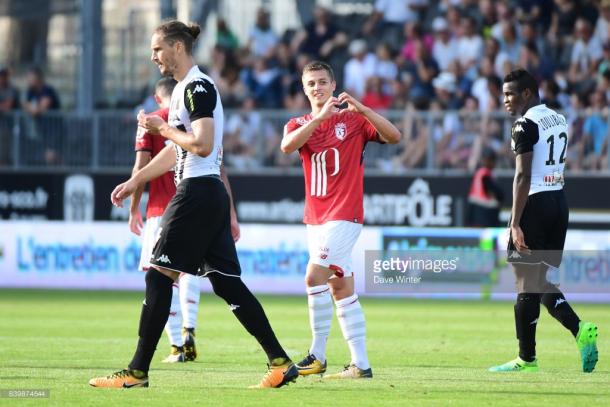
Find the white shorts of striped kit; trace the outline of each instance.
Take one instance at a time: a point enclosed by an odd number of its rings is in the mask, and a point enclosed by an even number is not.
[[[329,221],[320,225],[307,225],[309,257],[309,262],[318,265],[329,268],[335,272],[334,277],[349,277],[353,275],[352,268],[352,261],[351,257],[353,248],[362,230],[362,224],[341,220]]]

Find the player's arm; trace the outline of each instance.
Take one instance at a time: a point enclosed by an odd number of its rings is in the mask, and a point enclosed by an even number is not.
[[[214,125],[213,114],[217,101],[217,93],[213,84],[203,79],[191,81],[185,88],[184,104],[189,114],[192,132],[186,132],[171,126],[158,116],[147,116],[142,113],[138,115],[138,119],[139,125],[154,134],[159,134],[191,153],[202,157],[206,157],[212,153],[214,146]]]
[[[297,150],[303,146],[322,122],[333,115],[337,113],[336,105],[339,103],[337,97],[330,97],[326,102],[318,114],[314,118],[304,125],[290,132],[285,131],[280,148],[282,152],[289,154]]]
[[[342,92],[338,97],[340,105],[347,102],[348,106],[346,110],[362,114],[373,126],[376,129],[380,139],[383,143],[394,144],[400,142],[401,138],[401,133],[391,122],[370,108],[364,105],[352,96],[346,92]]]
[[[144,183],[137,187],[133,194],[130,204],[129,219],[128,224],[131,232],[139,236],[143,225],[142,217],[139,209],[139,205],[145,185]],[[151,160],[151,151],[140,150],[136,152],[136,158],[132,172],[132,176],[139,170],[148,164]]]
[[[221,178],[224,184],[226,189],[229,196],[230,204],[231,231],[232,236],[235,242],[239,241],[240,235],[240,228],[235,208],[234,203],[231,187],[225,170],[223,165],[221,165],[220,174],[221,172]]]
[[[173,145],[169,144],[145,166],[134,174],[132,176],[129,180],[117,186],[111,194],[111,201],[115,206],[122,207],[122,201],[134,193],[139,186],[144,184],[149,181],[162,175],[171,169],[176,164],[176,157]]]
[[[516,122],[512,132],[513,142],[513,149],[516,155],[516,166],[515,175],[513,183],[513,198],[511,214],[510,232],[514,244],[518,251],[523,251],[528,252],[529,250],[526,244],[523,232],[520,226],[521,217],[527,201],[530,187],[534,145],[538,142],[539,137],[537,125],[528,119],[522,118]]]

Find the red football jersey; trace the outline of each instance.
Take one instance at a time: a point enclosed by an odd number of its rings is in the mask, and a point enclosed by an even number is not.
[[[176,192],[176,187],[174,181],[174,175],[173,171],[168,171],[167,173],[155,179],[150,182],[149,193],[146,215],[147,218],[161,216],[169,202]],[[154,158],[166,145],[167,139],[159,135],[145,133],[143,129],[138,127],[135,144],[135,151],[147,151],[151,152],[151,158]],[[168,119],[168,113],[169,109],[160,109],[150,114],[161,116],[166,122]]]
[[[366,143],[370,141],[381,142],[374,126],[361,114],[343,111],[322,122],[303,146],[299,150],[305,177],[305,211],[303,223],[317,225],[333,220],[345,220],[363,224],[364,213],[363,204],[364,151]],[[312,114],[292,119],[286,124],[284,131],[286,135],[312,120]]]

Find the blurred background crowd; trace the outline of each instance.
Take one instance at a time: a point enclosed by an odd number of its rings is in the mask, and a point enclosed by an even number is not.
[[[608,171],[610,76],[610,0],[380,0],[356,2],[350,10],[343,1],[340,14],[332,2],[294,1],[294,12],[299,17],[295,26],[279,29],[272,2],[258,2],[249,27],[235,27],[240,21],[223,12],[222,1],[207,2],[215,30],[207,26],[200,41],[206,44],[198,54],[202,67],[217,83],[225,108],[225,154],[227,166],[245,170],[273,167],[286,168],[300,165],[297,155],[285,156],[278,150],[285,120],[308,111],[309,105],[300,85],[300,68],[315,58],[329,62],[335,69],[338,90],[348,91],[370,107],[382,112],[403,130],[402,143],[383,150],[370,146],[366,165],[384,172],[399,173],[415,169],[475,170],[484,151],[495,151],[498,168],[510,168],[513,161],[509,140],[512,121],[503,110],[502,77],[516,67],[526,68],[539,79],[542,102],[566,114],[571,130],[566,162],[571,171]],[[59,95],[63,92],[46,83],[42,68],[21,69],[21,89],[12,83],[10,64],[0,69],[0,142],[0,164],[12,165],[24,145],[28,152],[19,165],[87,165],[93,158],[72,153],[71,148],[97,151],[97,165],[104,165],[104,148],[126,150],[116,161],[110,160],[107,165],[130,165],[134,129],[126,132],[125,120],[131,123],[133,110],[113,128],[105,116],[98,117],[98,135],[89,142],[102,144],[98,149],[83,146],[81,135],[87,127],[84,120],[55,114],[46,122],[40,117],[62,108]],[[150,95],[157,76],[151,68],[138,98],[98,102],[99,107],[157,109]],[[120,139],[100,143],[100,138],[120,132]],[[20,108],[24,113],[9,120],[7,113]],[[18,148],[13,145],[17,131],[21,139]],[[148,53],[148,40],[138,45]],[[26,125],[30,116],[38,118]],[[143,39],[150,33],[143,29]],[[41,147],[41,137],[48,141]]]

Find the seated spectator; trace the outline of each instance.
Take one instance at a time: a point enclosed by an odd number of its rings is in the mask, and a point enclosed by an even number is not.
[[[25,110],[32,115],[36,116],[51,110],[58,110],[60,107],[60,102],[57,93],[53,87],[47,84],[46,84],[43,72],[38,68],[31,68],[27,75],[27,82],[28,86],[26,92],[26,100],[24,104],[24,110]]]
[[[583,133],[586,145],[588,144],[589,148],[584,159],[584,167],[593,170],[597,170],[608,169],[607,164],[608,132],[608,108],[604,93],[600,91],[595,91],[590,96],[590,109],[587,110],[587,116],[583,125]]]
[[[603,56],[603,52],[602,45],[597,38],[593,36],[590,23],[583,18],[579,18],[576,23],[574,30],[576,40],[573,46],[571,56],[569,72],[569,79],[570,83],[577,92],[585,92],[591,89],[594,85],[596,68]]]
[[[467,77],[472,80],[476,77],[476,68],[483,53],[484,45],[482,38],[476,31],[476,23],[473,17],[462,17],[461,29],[461,33],[457,41],[458,58],[461,66]]]
[[[268,57],[272,56],[279,41],[278,37],[273,30],[270,23],[270,13],[264,8],[259,8],[257,12],[256,21],[254,27],[250,30],[248,42],[246,47],[250,54],[256,57]]]
[[[376,0],[374,6],[374,10],[369,19],[365,22],[362,32],[365,37],[374,37],[390,44],[391,48],[398,49],[402,44],[403,32],[405,24],[418,21],[418,10],[422,10],[427,4],[427,0]]]
[[[416,22],[410,22],[405,24],[405,34],[406,40],[402,48],[400,56],[406,61],[415,61],[415,52],[414,48],[416,42],[421,42],[426,47],[427,53],[431,55],[434,41],[432,36],[423,32],[422,27]]]
[[[422,41],[419,40],[414,43],[414,60],[406,62],[401,72],[402,79],[407,81],[410,89],[409,96],[414,99],[422,99],[431,100],[434,96],[434,87],[432,83],[433,79],[437,76],[439,69],[435,60],[431,57]]]
[[[344,67],[344,89],[353,96],[359,99],[364,95],[366,80],[370,77],[374,75],[377,60],[374,54],[370,53],[368,50],[366,41],[362,39],[357,39],[350,42],[349,51],[351,57]]]
[[[601,43],[605,43],[610,40],[610,0],[602,0],[599,5],[600,13],[599,17],[596,22],[594,32],[594,36],[598,38]]]
[[[316,6],[314,10],[314,20],[308,24],[296,34],[292,41],[291,47],[293,52],[307,54],[311,56],[315,59],[328,59],[331,54],[336,48],[343,47],[348,43],[348,39],[347,35],[339,30],[332,20],[332,16],[329,10],[320,6]]]
[[[432,25],[435,35],[432,51],[432,55],[437,63],[441,71],[448,69],[449,64],[458,58],[456,42],[455,38],[451,37],[447,21],[442,17],[436,17],[433,21]]]
[[[255,108],[256,104],[254,98],[248,97],[244,101],[242,106],[239,111],[229,115],[225,128],[225,132],[223,146],[225,157],[228,166],[240,169],[246,169],[259,167],[261,163],[259,161],[261,156],[260,149],[262,140],[261,135],[265,133],[261,127],[263,122],[260,114]]]
[[[393,159],[393,168],[400,169],[407,169],[424,168],[427,148],[428,144],[429,130],[421,113],[428,109],[428,101],[417,101],[414,103],[410,101],[406,104],[405,115],[403,122],[403,139],[400,141],[403,146],[402,152]]]
[[[365,93],[361,100],[364,105],[369,107],[375,110],[386,110],[391,106],[392,102],[392,97],[384,91],[383,79],[377,76],[372,76],[367,79],[366,84],[366,88]]]
[[[241,73],[241,78],[250,93],[254,99],[257,105],[263,108],[278,108],[282,106],[282,92],[281,73],[279,69],[271,66],[266,58],[256,58],[253,62],[253,66],[244,68]]]
[[[224,48],[228,50],[237,50],[239,47],[239,40],[235,34],[230,28],[224,18],[218,18],[217,23],[216,46]]]
[[[392,51],[388,43],[380,43],[376,49],[376,59],[375,74],[385,80],[389,83],[397,79],[398,73],[398,68],[393,58]]]

